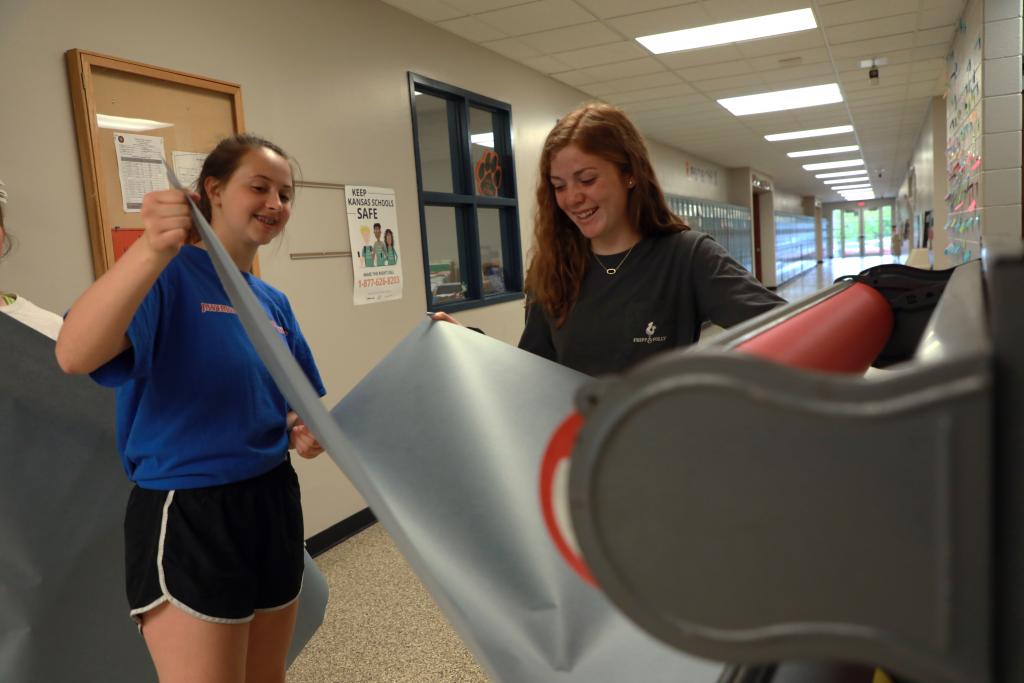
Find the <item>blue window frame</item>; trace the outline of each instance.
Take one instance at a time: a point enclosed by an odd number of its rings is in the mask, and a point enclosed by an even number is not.
[[[522,298],[522,261],[511,132],[511,105],[414,74],[408,73],[423,250],[424,275],[428,310],[456,311]]]

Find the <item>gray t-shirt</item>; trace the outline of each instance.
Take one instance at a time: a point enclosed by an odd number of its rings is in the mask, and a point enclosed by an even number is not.
[[[615,275],[608,275],[592,258],[582,284],[579,298],[561,327],[557,329],[541,306],[528,306],[526,327],[518,346],[590,376],[622,371],[662,351],[691,344],[698,340],[703,322],[709,321],[723,327],[735,325],[784,303],[784,299],[769,291],[708,235],[693,230],[647,237],[638,243]],[[626,252],[599,257],[610,268],[621,262]]]

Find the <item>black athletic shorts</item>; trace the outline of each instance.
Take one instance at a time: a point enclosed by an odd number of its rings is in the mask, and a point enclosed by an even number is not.
[[[251,620],[256,612],[285,608],[296,600],[301,588],[304,563],[302,515],[298,479],[288,459],[273,470],[252,479],[214,487],[160,491],[134,487],[130,495],[125,518],[126,585],[131,617],[141,624],[141,615],[167,602],[198,618],[217,623],[242,623]]]

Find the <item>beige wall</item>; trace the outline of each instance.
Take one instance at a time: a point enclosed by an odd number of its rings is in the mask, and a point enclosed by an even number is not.
[[[728,169],[661,144],[649,140],[648,145],[650,153],[664,191],[688,197],[705,199],[722,202],[730,202],[730,174]]]
[[[941,98],[935,97],[932,101],[922,127],[910,166],[898,193],[899,198],[908,195],[910,168],[914,173],[915,194],[910,201],[910,219],[913,227],[915,221],[923,226],[925,211],[933,211],[933,223],[932,261],[935,269],[945,269],[952,265],[943,252],[948,244],[948,238],[944,228],[947,212],[944,198],[947,191],[945,160],[946,102]]]
[[[787,213],[801,215],[813,215],[813,210],[809,212],[805,211],[804,198],[798,195],[781,191],[776,188],[773,193],[774,195],[774,211],[782,213]]]
[[[528,249],[540,144],[557,117],[587,98],[584,94],[374,0],[297,0],[286,7],[269,1],[211,3],[190,0],[174,3],[146,3],[145,10],[126,0],[62,3],[58,14],[50,4],[8,0],[0,3],[0,63],[4,68],[0,114],[0,175],[9,190],[8,224],[19,246],[0,269],[3,289],[20,292],[44,307],[63,311],[93,279],[85,213],[63,52],[79,48],[239,83],[242,87],[247,128],[282,144],[299,160],[305,180],[395,187],[406,291],[400,301],[353,307],[350,259],[291,260],[288,253],[303,250],[302,212],[326,201],[320,190],[302,188],[289,234],[260,254],[264,277],[289,295],[315,353],[329,391],[325,403],[333,405],[424,316],[425,305],[407,70],[512,104],[523,249]],[[308,536],[363,508],[363,501],[327,458],[297,463],[304,489]],[[687,161],[718,168],[654,142],[650,147],[666,191],[714,199],[726,198],[728,173],[720,169],[718,186],[692,181],[683,170]],[[522,329],[522,304],[516,302],[465,312],[459,318],[513,344]]]

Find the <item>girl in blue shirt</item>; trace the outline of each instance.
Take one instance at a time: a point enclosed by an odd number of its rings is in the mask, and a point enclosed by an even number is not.
[[[73,304],[56,345],[57,361],[67,373],[90,373],[97,382],[116,388],[118,443],[125,470],[134,483],[125,523],[126,580],[131,616],[137,621],[162,683],[282,681],[302,578],[303,534],[298,482],[287,456],[290,447],[304,457],[316,457],[323,449],[277,389],[248,338],[193,227],[185,194],[177,190],[148,193],[142,203],[143,236]],[[313,359],[285,295],[250,274],[257,250],[282,232],[290,217],[294,191],[293,172],[286,154],[274,144],[255,136],[239,135],[222,141],[205,161],[194,198],[267,313],[268,319],[322,396],[325,392]]]

